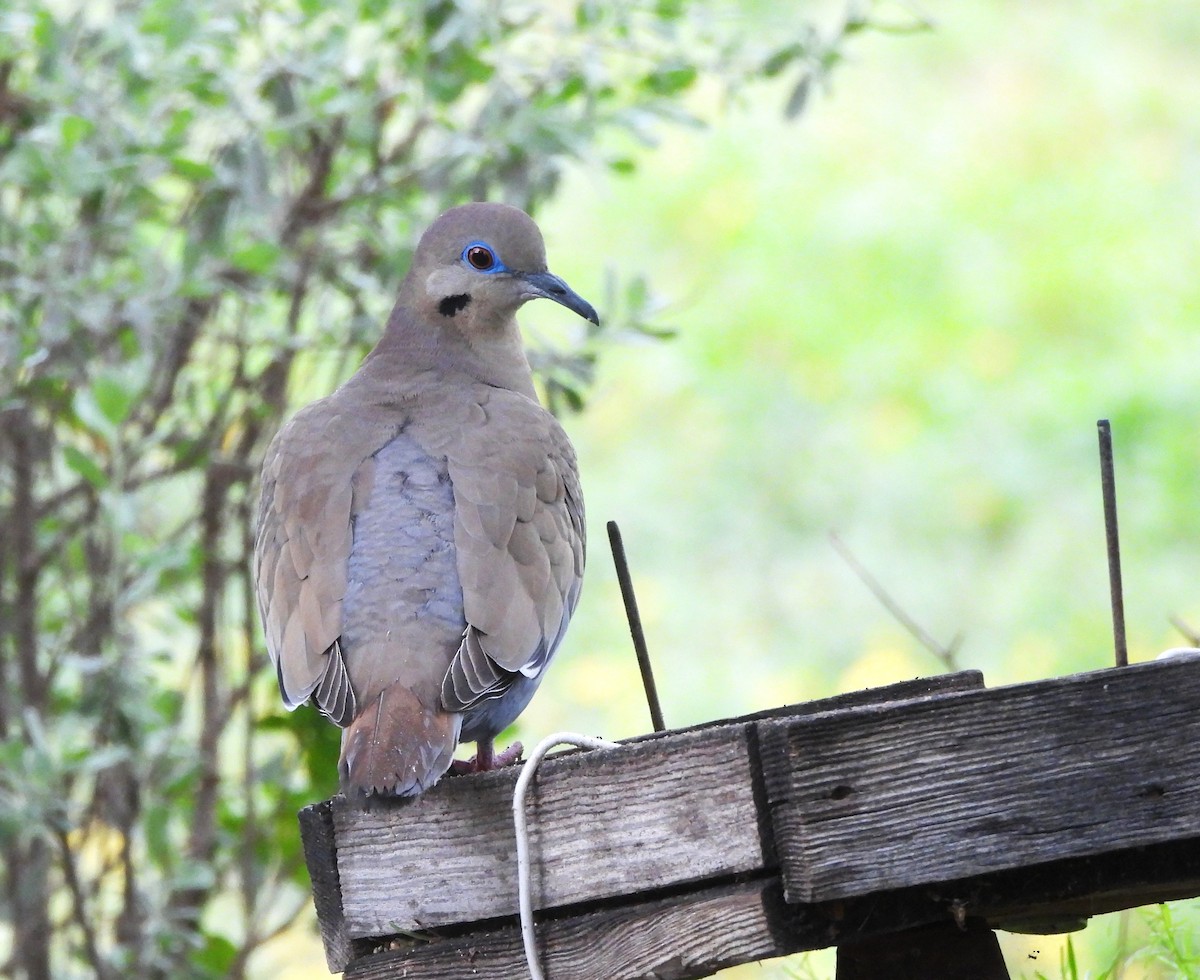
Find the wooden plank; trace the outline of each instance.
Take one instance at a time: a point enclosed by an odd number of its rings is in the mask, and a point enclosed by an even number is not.
[[[534,907],[551,908],[715,880],[774,867],[752,722],[785,710],[796,714],[980,686],[983,676],[971,671],[908,682],[629,741],[621,749],[592,753],[564,753],[546,760],[530,795],[531,851],[535,861]],[[517,907],[511,801],[518,768],[470,777],[446,779],[415,801],[380,801],[368,812],[338,797],[333,808],[346,931],[350,937],[380,936],[512,915]]]
[[[904,941],[902,930],[972,919],[985,920],[990,927],[1010,928],[1014,919],[1033,915],[1060,920],[1200,894],[1200,842],[1163,844],[1094,858],[1066,860],[979,877],[823,904],[786,904],[778,877],[725,885],[607,909],[558,913],[538,925],[539,947],[549,980],[584,980],[658,977],[678,980],[702,976],[738,963],[884,936],[883,950]],[[455,938],[383,941],[383,952],[358,941],[364,952],[346,970],[347,980],[443,980],[474,976],[511,980],[527,978],[519,932],[515,924],[485,926]]]
[[[1060,923],[1075,921],[1077,925],[1055,928],[1055,932],[1071,931],[1089,916],[1200,895],[1200,838],[1088,857],[1067,859],[955,881],[947,881],[819,904],[791,903],[782,921],[795,938],[788,941],[798,948],[814,948],[856,941],[861,938],[915,927],[925,924],[972,918],[984,919],[991,928],[1022,932],[1044,932],[1040,925],[1052,919]]]
[[[546,759],[529,794],[530,848],[534,862],[533,891],[535,908],[563,906],[761,870],[764,864],[746,726],[729,726],[670,739]],[[385,935],[513,914],[517,907],[514,834],[510,808],[517,768],[478,776],[447,779],[416,800],[383,803],[367,813],[339,798],[333,807],[343,904],[348,934],[353,937]]]
[[[352,941],[346,931],[341,899],[341,892],[334,843],[334,831],[331,800],[304,807],[299,814],[299,819],[303,848],[313,890],[314,901],[329,969],[334,973],[341,972],[354,956]]]
[[[1156,843],[1200,836],[1200,710],[1200,662],[1192,659],[1154,662],[1045,681],[762,723],[759,727],[761,759],[787,897],[792,902],[823,902]]]
[[[1015,917],[1071,918],[1200,894],[1200,840],[1135,849],[1099,857],[1065,860],[978,877],[822,904],[786,904],[778,877],[724,885],[601,910],[564,912],[538,924],[539,947],[549,980],[583,980],[658,977],[683,980],[745,962],[834,945],[854,944],[883,935],[901,942],[904,933],[928,925],[984,920],[990,928],[1007,928]],[[396,941],[394,950],[373,952],[354,961],[346,971],[347,980],[446,980],[467,976],[525,980],[527,975],[518,928],[512,924],[475,929],[466,935],[427,942]]]
[[[675,980],[704,977],[726,967],[796,951],[772,921],[785,911],[779,879],[722,886],[625,907],[554,919],[538,924],[540,958],[547,980],[640,980],[644,978]],[[527,980],[529,975],[518,928],[514,926],[477,932],[465,937],[414,944],[364,957],[347,968],[345,980],[455,980],[475,976],[498,980]]]
[[[1200,896],[1200,837],[1080,858],[1067,859],[986,876],[951,889],[953,905],[986,917],[992,926],[1013,932],[1044,932],[1044,928],[1030,928],[1045,919],[1077,919],[1146,905]],[[938,887],[939,894],[946,895],[948,890]]]

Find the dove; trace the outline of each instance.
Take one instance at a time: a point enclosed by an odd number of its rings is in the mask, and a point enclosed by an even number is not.
[[[430,788],[449,769],[458,743],[477,742],[475,759],[455,766],[480,772],[519,758],[520,745],[497,755],[493,741],[527,706],[561,642],[579,598],[585,561],[584,505],[573,446],[559,423],[539,402],[514,314],[528,300],[546,297],[598,325],[596,310],[547,268],[543,237],[533,220],[520,209],[497,203],[475,203],[449,209],[421,236],[382,336],[353,376],[329,395],[298,411],[276,434],[264,457],[254,559],[257,601],[283,700],[289,710],[310,702],[343,730],[339,769],[342,791],[348,795],[415,796]]]

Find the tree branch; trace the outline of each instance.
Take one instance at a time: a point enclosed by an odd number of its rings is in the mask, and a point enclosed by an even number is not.
[[[289,208],[280,232],[280,241],[286,247],[294,245],[301,231],[308,226],[319,223],[335,210],[336,206],[327,196],[327,186],[332,170],[333,160],[344,139],[346,120],[340,116],[332,119],[328,135],[324,135],[314,127],[308,132],[312,159],[309,178]]]
[[[1172,626],[1182,634],[1192,647],[1200,647],[1200,631],[1186,622],[1180,616],[1173,615],[1168,619]]]
[[[168,347],[155,371],[156,384],[137,417],[139,431],[144,435],[153,431],[172,400],[178,379],[200,334],[203,325],[216,309],[220,300],[220,293],[206,296],[193,296],[186,301],[179,322],[171,334]]]
[[[106,962],[100,953],[86,904],[70,842],[65,831],[59,830],[55,832],[58,841],[64,875],[72,900],[73,920],[81,931],[84,938],[84,948],[89,962],[99,980],[107,980],[111,975]]]

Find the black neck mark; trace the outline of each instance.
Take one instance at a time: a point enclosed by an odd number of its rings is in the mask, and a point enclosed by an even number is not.
[[[466,294],[459,294],[445,297],[439,303],[438,308],[440,313],[448,317],[453,317],[470,303],[471,297]]]

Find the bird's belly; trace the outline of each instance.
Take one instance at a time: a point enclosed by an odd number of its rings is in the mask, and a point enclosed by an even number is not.
[[[428,455],[411,437],[400,434],[376,454],[374,476],[369,498],[354,519],[343,613],[342,647],[352,676],[362,680],[363,695],[401,679],[436,688],[462,638],[465,623],[454,539],[454,499],[445,461]]]

